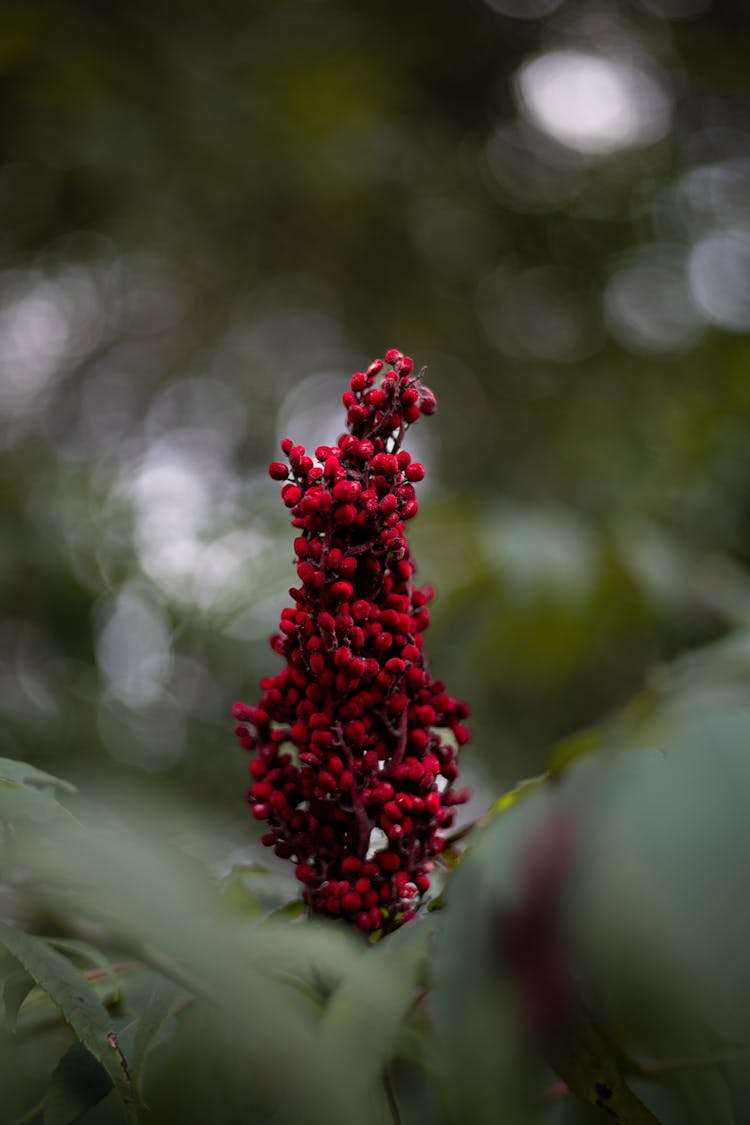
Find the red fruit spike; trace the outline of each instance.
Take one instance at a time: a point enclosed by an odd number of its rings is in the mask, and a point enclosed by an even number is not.
[[[336,917],[366,933],[391,931],[411,919],[415,901],[428,890],[431,860],[443,847],[439,830],[448,826],[467,792],[456,787],[457,754],[441,741],[440,728],[448,726],[459,745],[467,740],[466,706],[453,698],[428,672],[422,635],[430,620],[426,605],[433,591],[413,587],[415,565],[406,536],[406,524],[419,510],[413,486],[424,478],[424,467],[400,447],[405,428],[436,409],[436,400],[409,358],[394,347],[365,371],[355,373],[345,391],[346,427],[331,444],[317,444],[314,458],[288,437],[281,444],[290,466],[274,460],[268,474],[282,484],[281,495],[295,533],[293,557],[299,579],[270,642],[283,663],[279,671],[262,679],[259,706],[236,705],[234,711],[240,745],[250,752],[248,801],[255,819],[268,821],[262,843],[293,862],[308,910]]]

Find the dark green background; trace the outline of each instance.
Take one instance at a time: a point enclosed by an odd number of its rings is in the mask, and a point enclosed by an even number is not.
[[[180,790],[215,807],[229,836],[241,843],[255,832],[242,804],[244,762],[231,737],[230,703],[255,697],[259,677],[278,665],[266,642],[292,580],[290,532],[266,467],[285,431],[310,445],[335,438],[342,424],[339,397],[349,373],[395,344],[426,365],[441,411],[415,429],[414,449],[429,465],[412,541],[422,574],[439,588],[429,640],[433,670],[472,705],[475,734],[468,773],[481,798],[537,770],[551,744],[624,702],[662,661],[748,621],[750,353],[750,130],[747,114],[748,8],[742,3],[665,0],[353,4],[329,0],[112,3],[5,1],[0,12],[0,431],[2,498],[0,661],[1,754],[25,758],[75,781],[88,773]],[[520,69],[539,56],[568,65],[560,101],[592,64],[629,77],[643,95],[641,131],[582,152],[535,125],[519,86]],[[649,93],[651,80],[670,114],[661,131]]]

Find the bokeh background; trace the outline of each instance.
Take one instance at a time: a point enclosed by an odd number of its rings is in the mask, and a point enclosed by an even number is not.
[[[750,619],[750,126],[747,69],[750,9],[742,0],[437,0],[427,5],[333,0],[162,0],[114,6],[85,0],[4,0],[0,14],[0,421],[1,477],[0,755],[23,758],[75,781],[94,774],[114,792],[140,784],[189,797],[241,847],[256,834],[242,799],[246,765],[232,738],[231,703],[256,696],[258,679],[279,664],[267,645],[293,576],[288,517],[265,470],[286,433],[310,446],[337,437],[347,376],[394,344],[426,364],[441,410],[413,430],[412,448],[429,467],[412,539],[421,575],[438,587],[429,641],[433,671],[472,704],[475,738],[465,766],[483,796],[538,770],[552,744],[619,707],[674,655],[744,627]]]

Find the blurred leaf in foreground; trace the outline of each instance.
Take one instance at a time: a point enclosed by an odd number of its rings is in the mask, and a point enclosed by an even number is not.
[[[8,825],[22,817],[38,823],[62,814],[66,811],[59,801],[59,794],[72,794],[76,792],[73,785],[27,763],[6,758],[0,758],[0,824]]]
[[[582,753],[544,784],[530,787],[489,820],[456,872],[448,889],[435,1000],[448,1006],[462,1032],[490,1019],[489,1003],[496,1006],[495,1021],[517,1017],[520,1040],[528,1042],[527,1069],[536,1047],[549,1061],[573,1092],[622,1122],[659,1121],[666,1125],[700,1125],[748,1120],[750,1099],[740,1071],[750,1045],[750,907],[745,890],[750,883],[750,717],[746,706],[716,706],[700,714],[670,697],[649,718],[650,729],[660,735],[658,748],[643,748],[640,726],[630,742],[621,729],[616,750],[602,754]],[[477,1041],[476,1080],[490,1089]],[[482,952],[482,935],[494,934],[491,957]],[[558,828],[567,822],[574,836],[572,849]]]
[[[112,1082],[107,1072],[90,1052],[79,1042],[75,1042],[62,1057],[54,1071],[44,1099],[43,1117],[44,1125],[72,1125],[83,1117],[89,1110],[106,1096],[112,1088]]]
[[[245,1059],[247,1085],[264,1104],[275,1105],[284,1118],[345,1124],[356,1106],[359,1120],[370,1121],[370,1104],[356,1084],[355,1070],[343,1072],[318,1027],[320,1006],[315,997],[325,997],[345,976],[357,976],[369,951],[361,940],[338,929],[305,923],[297,926],[221,918],[219,899],[213,883],[194,861],[189,861],[153,829],[160,822],[157,809],[149,809],[149,824],[144,823],[143,810],[133,811],[131,823],[102,823],[101,814],[81,813],[81,822],[62,824],[38,838],[30,836],[23,842],[26,860],[44,882],[48,904],[96,921],[134,952],[223,1015],[224,1024],[239,1056]],[[136,1032],[136,1050],[145,1051],[151,1022],[163,1018],[165,1006],[156,998],[153,1010],[142,1013],[141,1046]],[[353,1023],[364,1029],[369,1014],[360,1008]],[[294,1059],[295,1083],[289,1084],[288,1059]]]
[[[69,961],[46,942],[0,922],[0,941],[61,1010],[65,1018],[80,1042],[106,1072],[123,1105],[128,1120],[137,1121],[135,1101],[126,1061],[121,1051],[108,1013],[81,973],[75,969]]]

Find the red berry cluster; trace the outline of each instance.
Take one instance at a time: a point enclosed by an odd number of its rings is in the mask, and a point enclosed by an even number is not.
[[[452,788],[457,776],[456,749],[468,740],[466,705],[447,694],[444,683],[430,679],[422,647],[432,589],[413,586],[415,568],[403,526],[419,511],[413,485],[424,478],[424,468],[400,447],[410,423],[436,410],[436,398],[413,371],[413,360],[393,348],[363,372],[356,373],[343,397],[348,426],[334,447],[320,446],[312,457],[287,437],[281,444],[289,464],[274,461],[269,469],[272,479],[285,482],[281,495],[292,516],[299,586],[289,590],[294,604],[281,612],[280,632],[271,638],[271,647],[286,659],[282,671],[260,682],[264,694],[256,708],[236,703],[237,734],[243,747],[256,752],[249,766],[253,780],[248,796],[254,817],[269,823],[262,841],[282,857],[293,859],[310,910],[349,920],[366,932],[391,930],[412,917],[419,899],[429,889],[429,874],[443,843],[438,830],[453,824],[454,806],[467,800],[468,791]]]

